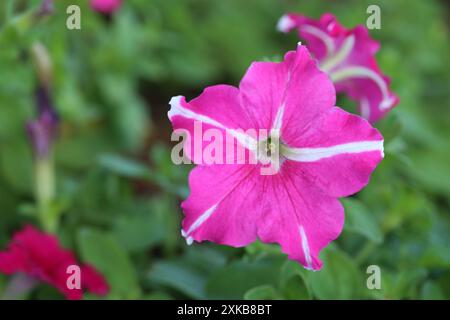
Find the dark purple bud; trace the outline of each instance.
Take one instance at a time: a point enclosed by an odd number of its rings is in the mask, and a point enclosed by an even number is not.
[[[56,121],[58,117],[56,113],[52,100],[49,94],[48,90],[42,87],[38,87],[36,91],[35,96],[36,107],[38,114],[39,115],[47,111],[53,114],[53,118],[54,116]]]
[[[43,157],[47,157],[51,150],[54,141],[57,135],[58,131],[59,118],[54,108],[50,97],[47,90],[38,87],[36,94],[36,104],[38,115],[37,119],[29,121],[27,124],[27,129],[28,135],[36,156]]]

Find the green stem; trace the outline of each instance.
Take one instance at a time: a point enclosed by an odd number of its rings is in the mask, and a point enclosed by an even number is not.
[[[54,182],[54,171],[53,160],[51,156],[46,157],[37,157],[35,161],[35,195],[37,204],[38,216],[41,224],[44,229],[49,232],[55,232],[57,227],[57,220],[54,213],[53,206],[55,193]]]

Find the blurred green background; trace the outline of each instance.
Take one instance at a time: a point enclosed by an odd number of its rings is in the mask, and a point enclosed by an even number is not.
[[[82,261],[92,263],[105,275],[111,286],[110,299],[241,298],[282,299],[450,299],[450,293],[450,78],[449,5],[446,1],[405,0],[387,1],[177,0],[127,0],[113,16],[105,17],[91,10],[86,1],[56,0],[54,15],[32,21],[25,20],[26,16],[40,5],[40,1],[15,0],[13,10],[7,11],[9,0],[0,3],[0,248],[4,249],[12,234],[28,222],[38,226],[33,189],[33,154],[24,129],[26,121],[35,117],[34,92],[37,85],[36,72],[30,53],[33,43],[39,41],[48,49],[53,65],[52,95],[62,121],[60,134],[55,148],[56,192],[55,204],[59,218],[58,235],[65,246],[74,250]],[[393,89],[402,101],[384,120],[376,124],[385,137],[386,156],[375,172],[368,187],[358,194],[342,201],[346,208],[346,223],[341,237],[321,253],[325,268],[319,272],[308,272],[281,254],[279,247],[257,243],[242,249],[206,244],[187,246],[180,234],[181,211],[179,204],[188,194],[187,177],[190,166],[174,166],[170,159],[170,126],[167,115],[169,98],[181,93],[191,100],[206,86],[220,83],[237,84],[253,60],[276,59],[295,47],[298,40],[295,33],[284,35],[275,30],[277,19],[290,10],[317,18],[324,12],[334,13],[346,27],[366,22],[366,7],[376,3],[381,9],[381,29],[370,32],[382,45],[377,58],[384,73],[391,77]],[[81,30],[66,30],[66,7],[74,2],[81,6]],[[366,268],[373,264],[381,267],[382,285],[381,290],[368,290]],[[43,284],[27,298],[57,298],[61,295]],[[339,96],[339,105],[353,111],[353,103]],[[0,274],[0,294],[10,279]]]

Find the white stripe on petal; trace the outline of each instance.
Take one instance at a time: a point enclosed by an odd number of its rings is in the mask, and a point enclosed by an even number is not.
[[[179,116],[201,122],[205,124],[208,124],[227,131],[229,133],[235,138],[246,148],[250,150],[256,150],[257,146],[257,141],[252,137],[234,129],[227,128],[223,125],[217,121],[207,116],[197,113],[182,106],[181,103],[183,96],[176,96],[172,97],[169,103],[171,107],[168,113],[169,120],[176,116]]]
[[[329,72],[332,69],[340,64],[347,59],[347,58],[353,49],[355,43],[355,39],[354,35],[349,35],[344,41],[337,52],[323,61],[320,66],[320,69],[325,72]]]
[[[193,238],[187,235],[187,234],[182,228],[181,233],[181,234],[186,240],[187,245],[191,245],[193,242]]]
[[[350,66],[330,73],[330,77],[334,83],[352,78],[367,78],[375,82],[375,83],[379,88],[381,92],[383,98],[379,106],[381,110],[387,109],[392,106],[394,99],[390,95],[388,90],[388,86],[385,80],[377,73],[369,68],[356,66]]]
[[[379,151],[384,158],[383,140],[379,140],[377,141],[363,141],[347,143],[328,147],[308,148],[291,148],[284,145],[281,146],[281,152],[283,156],[290,160],[302,162],[312,162],[331,157],[343,154],[353,153],[360,153],[374,151]]]
[[[183,117],[200,121],[206,124],[208,124],[224,129],[223,125],[218,122],[215,120],[203,115],[195,113],[193,111],[183,107],[181,104],[181,100],[183,99],[183,96],[174,96],[176,97],[172,97],[169,103],[171,107],[168,113],[168,117],[171,119],[175,116],[181,116]]]
[[[383,110],[388,109],[392,106],[395,101],[395,98],[393,97],[386,97],[388,98],[384,98],[382,102],[380,104],[380,109]]]
[[[327,56],[333,54],[335,50],[335,46],[332,38],[326,33],[320,29],[316,27],[309,25],[305,25],[301,27],[302,32],[303,31],[309,33],[318,38],[323,42],[326,48],[327,54]]]
[[[199,216],[189,228],[187,232],[183,230],[181,230],[181,232],[182,236],[186,238],[186,241],[188,245],[192,244],[193,243],[193,239],[190,235],[206,221],[212,214],[215,210],[217,206],[218,205],[214,205],[208,209],[203,213]]]
[[[311,258],[309,245],[307,237],[305,232],[303,226],[299,225],[299,231],[301,239],[301,243],[303,251],[304,256],[306,261],[307,266],[306,264],[305,268],[309,270],[313,270],[312,262],[312,258]]]

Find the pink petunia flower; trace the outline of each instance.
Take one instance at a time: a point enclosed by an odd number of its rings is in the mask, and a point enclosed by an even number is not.
[[[318,21],[304,16],[290,13],[283,16],[279,21],[277,27],[281,32],[288,32],[296,27],[301,38],[307,41],[308,47],[319,62],[321,70],[327,72],[335,84],[337,92],[344,92],[351,98],[357,101],[360,114],[372,123],[377,121],[398,104],[399,98],[389,90],[389,78],[382,74],[374,57],[379,48],[379,43],[373,40],[364,26],[359,25],[349,30],[343,27],[332,14],[326,13]]]
[[[36,229],[32,226],[28,225],[22,230],[16,233],[9,245],[8,250],[0,252],[0,272],[9,275],[18,273],[25,274],[33,279],[48,283],[62,293],[67,299],[74,300],[80,299],[84,296],[82,289],[70,289],[67,284],[68,277],[67,268],[72,265],[78,265],[78,264],[72,252],[64,249],[60,245],[58,240],[55,236],[43,233]],[[100,274],[91,265],[85,265],[80,267],[81,281],[81,287],[85,288],[94,294],[100,295],[104,295],[108,293],[109,287],[104,277]]]
[[[175,131],[184,131],[192,137],[195,123],[200,122],[204,129],[213,129],[236,137],[235,143],[245,148],[258,160],[264,160],[251,146],[262,145],[279,152],[279,163],[274,166],[275,174],[261,175],[262,161],[255,164],[244,163],[199,165],[191,171],[189,178],[190,196],[181,204],[185,217],[182,224],[182,233],[188,244],[205,240],[236,247],[246,246],[258,238],[265,243],[278,243],[290,259],[298,261],[308,269],[320,270],[322,263],[318,257],[320,251],[340,234],[344,220],[344,212],[338,198],[356,193],[368,183],[370,175],[383,156],[383,139],[380,133],[361,117],[350,114],[335,106],[335,89],[328,76],[320,71],[304,46],[299,45],[297,50],[286,53],[283,62],[254,62],[247,71],[238,88],[226,85],[218,85],[206,88],[200,96],[188,102],[181,96],[173,97],[168,115]],[[251,129],[266,129],[270,134],[266,137],[245,136],[241,131]],[[187,157],[193,158],[195,153],[186,139],[188,147]],[[279,140],[279,147],[272,147],[270,141]],[[197,149],[205,149],[209,144],[202,142]],[[227,142],[222,142],[225,151]]]
[[[117,9],[118,10],[122,3],[122,0],[90,0],[90,4],[92,8],[96,11],[103,13],[108,14],[114,13]]]

